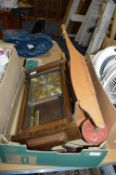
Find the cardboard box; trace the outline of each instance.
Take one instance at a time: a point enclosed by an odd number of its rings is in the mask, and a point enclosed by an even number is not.
[[[109,46],[113,46],[114,45],[115,47],[116,43],[116,40],[111,39],[113,38],[106,37],[105,38],[102,45],[102,49],[103,49]]]
[[[26,146],[24,145],[17,144],[13,143],[3,144],[4,143],[0,144],[0,153],[1,163],[8,164],[20,164],[44,166],[49,166],[53,167],[57,167],[57,169],[63,167],[65,170],[66,166],[68,168],[93,168],[98,166],[103,160],[107,154],[108,152],[107,146],[103,146],[101,145],[97,147],[90,147],[87,149],[83,149],[78,153],[60,153],[53,151],[35,151],[27,150]],[[97,78],[90,59],[91,58],[87,57],[86,60],[93,82],[96,92],[97,97],[101,110],[103,117],[104,115],[104,120],[107,124],[109,128],[109,137],[107,141],[107,144],[112,148],[116,148],[116,145],[114,141],[116,140],[115,134],[116,128],[116,111],[111,104],[106,96],[102,87],[100,84],[99,80]],[[13,169],[13,166],[10,168]],[[77,106],[78,108],[78,103]]]
[[[108,147],[110,147],[112,149],[116,149],[116,133],[115,135],[116,131],[116,108],[113,106],[105,92],[96,74],[92,64],[91,60],[93,56],[89,56],[91,57],[87,57],[86,60],[91,76],[96,92],[96,93],[98,100],[102,113],[103,118],[109,130],[109,134],[108,136],[107,143]]]
[[[32,58],[28,58],[27,60],[34,60],[38,61],[38,64],[39,66],[47,64],[58,60],[62,60],[60,59],[65,56],[63,52],[59,46],[56,41],[53,41],[53,45],[51,49],[47,52],[43,54]],[[23,57],[20,58],[24,61],[25,58]]]
[[[51,49],[47,52],[46,53],[39,56],[37,58],[41,63],[41,65],[47,64],[61,59],[64,55],[63,51],[61,49],[55,40],[54,42],[53,40],[53,45]]]
[[[31,151],[26,149],[26,146],[18,145],[7,145],[3,144],[1,145],[0,146],[0,150],[2,150],[0,154],[2,163],[13,164],[20,164],[37,165],[52,166],[63,167],[74,168],[91,167],[95,167],[99,165],[99,164],[103,159],[106,156],[107,150],[98,148],[99,149],[94,148],[83,150],[79,153],[62,153],[46,151]]]
[[[0,82],[0,124],[1,122],[0,129],[0,133],[4,133],[6,131],[6,127],[9,121],[9,118],[11,121],[11,118],[15,110],[15,109],[17,98],[18,95],[19,97],[19,93],[21,89],[21,85],[23,84],[24,76],[24,72],[22,66],[20,62],[20,60],[15,49],[13,45],[0,42],[0,47],[4,48],[5,49],[9,49],[10,51],[10,56],[9,61],[2,79]]]

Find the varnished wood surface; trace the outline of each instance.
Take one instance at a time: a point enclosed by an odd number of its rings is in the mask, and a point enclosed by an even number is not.
[[[116,164],[116,149],[108,149],[108,153],[106,157],[104,159],[101,164],[107,164],[115,162]]]
[[[64,59],[48,64],[32,71],[36,73],[35,74],[36,77],[36,74],[42,74],[56,70],[58,70],[60,75],[59,77],[61,86],[62,96],[63,113],[58,114],[62,116],[59,119],[51,121],[44,123],[40,123],[39,125],[31,127],[24,127],[26,109],[26,105],[27,103],[29,90],[30,82],[31,77],[34,77],[31,73],[32,72],[27,72],[26,86],[25,87],[24,94],[20,111],[18,125],[17,133],[11,137],[12,141],[23,143],[28,145],[31,150],[31,145],[34,148],[42,149],[44,148],[45,150],[45,144],[47,149],[48,148],[49,148],[56,145],[60,145],[62,143],[60,143],[61,141],[64,145],[68,140],[79,138],[81,137],[80,132],[78,128],[77,122],[73,121],[71,105],[70,98],[68,92],[67,80],[66,71],[65,59]],[[55,106],[55,100],[54,102],[52,98],[51,101],[45,102],[51,104],[51,107],[48,109],[54,111],[58,113],[58,104],[57,102]],[[49,138],[51,134],[51,137],[54,138],[54,134],[57,136],[57,135],[62,132],[65,136],[66,134],[66,137],[62,136],[62,140],[59,138],[50,140]],[[41,104],[41,109],[45,108],[44,102],[43,104],[39,103],[39,107]],[[37,138],[38,142],[36,144],[36,140]],[[40,148],[39,145],[39,141],[40,143]],[[47,115],[46,113],[45,116]],[[64,138],[64,143],[63,141]]]
[[[66,25],[62,25],[62,31],[63,31],[67,46],[69,51],[70,57],[70,69],[72,84],[78,101],[80,106],[90,117],[95,123],[98,127],[104,128],[105,125],[102,116],[98,103],[95,90],[91,79],[90,74],[85,61],[84,57],[75,49],[70,40],[66,31],[65,26]]]
[[[0,10],[0,20],[2,21],[3,25],[3,30],[6,29],[19,29],[21,26],[21,17],[17,16],[13,16],[12,14],[12,10],[10,9],[5,10],[7,9],[2,9],[4,10]]]
[[[38,149],[44,150],[44,148],[48,147],[48,144],[50,148],[54,146],[55,144],[55,146],[60,145],[64,145],[68,140],[67,134],[65,132],[63,133],[59,133],[47,136],[36,138],[38,137],[36,137],[32,139],[27,140],[27,144],[29,148],[30,147],[31,149],[40,150]]]
[[[4,29],[8,29],[10,26],[9,19],[11,14],[11,10],[0,10],[0,20],[2,20],[3,26]]]
[[[47,166],[33,165],[27,165],[13,164],[0,164],[0,171],[4,170],[8,171],[7,170],[11,171],[9,170],[26,170],[39,169],[48,169],[49,167],[49,169],[54,167],[52,166]]]

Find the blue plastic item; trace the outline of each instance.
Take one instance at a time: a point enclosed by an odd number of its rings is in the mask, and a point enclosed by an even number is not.
[[[33,69],[39,66],[38,63],[38,61],[36,60],[27,60],[26,64],[25,65],[25,69],[28,70]]]
[[[7,42],[15,43],[15,46],[19,55],[26,57],[33,57],[38,56],[45,53],[46,52],[51,48],[53,44],[52,41],[51,37],[50,37],[45,34],[41,33],[34,34],[30,34],[27,32],[23,31],[19,33],[9,34],[11,35],[7,34],[3,36],[5,37],[3,39]]]
[[[4,41],[13,43],[17,44],[22,40],[23,40],[28,37],[29,37],[30,34],[27,32],[23,30],[8,29],[7,29],[3,31],[3,39]]]

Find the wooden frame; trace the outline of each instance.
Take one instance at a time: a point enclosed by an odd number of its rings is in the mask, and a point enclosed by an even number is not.
[[[79,138],[80,136],[79,128],[77,127],[76,120],[74,121],[72,117],[72,113],[70,101],[74,101],[72,99],[70,100],[69,94],[68,94],[66,73],[67,69],[65,64],[66,64],[64,60],[60,61],[58,61],[43,66],[38,69],[33,70],[32,72],[28,72],[26,76],[27,77],[26,82],[23,98],[23,99],[20,112],[16,135],[12,136],[12,141],[19,142],[25,144],[31,149],[48,149],[54,146],[64,144],[68,141],[74,139]],[[38,75],[50,72],[55,70],[59,70],[60,72],[60,79],[62,92],[63,100],[63,104],[64,116],[59,119],[55,121],[47,121],[49,122],[43,124],[39,123],[39,125],[26,128],[24,127],[26,111],[26,106],[28,99],[30,82],[31,78]],[[50,108],[49,110],[54,110],[54,106],[53,105],[53,109]],[[55,99],[50,97],[50,98],[51,101]],[[39,105],[41,105],[41,101],[40,99]],[[49,103],[50,105],[50,102],[48,99]],[[57,108],[56,110],[56,111],[58,112]],[[52,102],[55,103],[54,101]],[[45,102],[44,105],[45,107]]]

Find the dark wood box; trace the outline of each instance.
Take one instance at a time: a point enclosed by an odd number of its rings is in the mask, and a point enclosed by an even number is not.
[[[19,142],[25,144],[31,149],[49,149],[54,146],[59,145],[65,144],[70,140],[80,138],[80,133],[75,120],[73,119],[72,115],[74,104],[73,106],[74,101],[72,88],[70,86],[70,78],[68,72],[68,66],[64,59],[51,63],[29,72],[27,72],[26,76],[26,80],[22,103],[19,118],[16,135],[12,136],[12,141]]]

